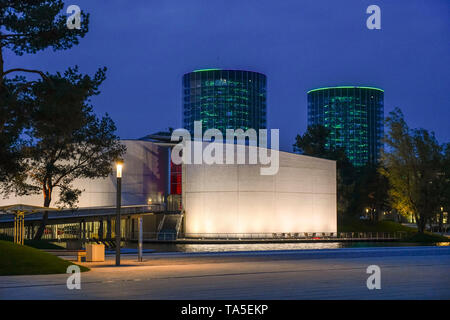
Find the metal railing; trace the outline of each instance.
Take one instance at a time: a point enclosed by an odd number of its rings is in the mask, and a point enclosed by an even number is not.
[[[323,240],[353,240],[359,239],[372,240],[393,239],[391,240],[403,239],[407,237],[407,232],[402,232],[397,232],[289,232],[285,233],[281,232],[269,233],[189,233],[181,234],[179,236],[187,239],[191,238],[202,239],[216,239],[220,240],[237,239],[247,240],[250,239],[292,239]]]
[[[408,232],[396,232],[337,232],[332,233],[328,232],[302,232],[280,233],[180,233],[177,237],[175,232],[143,232],[143,240],[160,240],[164,241],[180,239],[185,240],[261,240],[334,240],[338,241],[347,240],[399,240],[407,238]],[[138,232],[130,233],[130,240],[138,240]]]
[[[212,240],[240,240],[244,241],[253,240],[270,240],[281,241],[285,240],[334,241],[354,241],[401,240],[406,238],[409,234],[403,231],[393,232],[336,232],[332,233],[328,232],[295,232],[251,233],[178,233],[174,230],[173,232],[143,232],[143,240],[159,240],[163,241],[184,240]],[[107,238],[105,232],[103,237],[99,237],[97,229],[80,230],[78,225],[67,226],[55,229],[47,228],[41,239],[52,240],[60,240],[83,239],[87,240],[92,239]],[[138,240],[138,231],[133,232],[122,230],[122,239],[127,240]],[[0,229],[0,235],[8,236],[12,238],[14,234],[13,228]],[[34,234],[25,230],[25,239],[30,239],[29,235]],[[110,236],[114,236],[113,232]]]
[[[180,233],[182,222],[184,218],[184,213],[183,211],[180,215],[180,216],[177,222],[176,229],[176,237],[177,235],[177,238]]]
[[[50,225],[45,228],[41,238],[43,240],[60,241],[73,240],[77,240],[81,239],[85,240],[115,238],[115,228],[111,227],[111,233],[109,238],[106,223],[103,226],[103,232],[101,237],[100,234],[99,222],[86,222],[90,225],[85,228],[81,227],[78,223],[57,225]],[[36,225],[34,226],[25,226],[24,231],[24,240],[31,240],[40,226]],[[12,237],[14,233],[14,228],[11,227],[7,228],[0,228],[0,235],[3,235],[7,237]],[[127,231],[125,226],[125,220],[122,220],[121,236],[123,240],[127,238]]]

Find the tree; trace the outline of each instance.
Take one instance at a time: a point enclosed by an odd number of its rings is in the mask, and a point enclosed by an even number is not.
[[[33,53],[51,47],[55,50],[64,50],[70,48],[79,42],[79,38],[84,36],[88,31],[89,15],[83,12],[80,13],[83,22],[80,29],[69,29],[66,24],[67,16],[61,13],[64,6],[64,2],[60,0],[1,0],[0,5],[0,73],[2,80],[8,73],[19,72],[25,72],[38,74],[45,78],[44,72],[40,70],[31,70],[18,67],[12,68],[8,70],[4,70],[3,49],[10,49],[17,55],[22,55],[25,53]]]
[[[63,206],[67,205],[71,207],[75,205],[82,190],[74,188],[72,184],[75,179],[107,177],[111,173],[114,161],[121,157],[125,151],[125,147],[119,143],[119,139],[115,134],[116,127],[108,115],[99,118],[94,114],[90,101],[91,96],[99,94],[99,85],[105,80],[105,69],[101,69],[92,77],[80,74],[77,68],[69,69],[62,75],[58,73],[54,75],[46,74],[52,84],[45,80],[41,80],[33,84],[32,89],[34,110],[31,115],[30,126],[25,132],[28,138],[24,151],[25,156],[21,161],[21,166],[25,169],[4,185],[4,192],[22,195],[43,193],[43,205],[48,208],[52,201],[53,190],[59,189],[59,205]],[[39,230],[34,238],[38,239],[42,237],[49,213],[45,212]]]
[[[6,90],[0,90],[0,117],[3,121],[0,120],[0,182],[5,181],[10,177],[22,169],[19,163],[21,155],[21,149],[22,143],[20,136],[23,130],[28,123],[29,115],[29,110],[31,110],[28,92],[22,90],[21,94],[17,94],[17,90],[25,83],[24,79],[18,77],[12,80],[8,79],[3,82],[3,86]]]
[[[28,124],[27,118],[31,112],[32,104],[25,103],[31,81],[27,81],[24,77],[17,77],[13,79],[7,79],[8,76],[18,73],[34,74],[48,80],[42,70],[27,69],[16,66],[5,70],[4,51],[9,50],[18,55],[26,53],[35,53],[50,47],[54,50],[65,50],[78,43],[79,39],[88,32],[89,15],[81,11],[81,29],[68,29],[66,23],[66,16],[60,13],[65,5],[61,0],[0,0],[0,182],[7,180],[9,176],[22,171],[18,161],[20,159],[21,133]]]
[[[438,219],[439,231],[443,233],[444,212],[450,212],[450,143],[445,143],[442,147],[443,152],[441,169],[439,173],[438,178],[440,205],[441,207],[438,214]],[[450,218],[447,215],[447,220]]]
[[[389,209],[388,195],[389,185],[388,179],[379,172],[379,167],[369,164],[358,169],[358,177],[356,181],[354,197],[355,198],[353,211],[360,213],[365,211],[369,213],[372,220],[376,221],[380,220],[382,212]]]
[[[313,126],[308,126],[307,131],[302,135],[296,135],[296,141],[293,146],[295,152],[299,152],[303,154],[308,155],[324,158],[332,158],[332,152],[333,150],[329,147],[327,147],[327,141],[330,135],[330,130],[322,125],[311,125]]]
[[[390,185],[389,193],[391,200],[392,206],[404,215],[412,214],[416,221],[419,232],[423,233],[426,225],[439,211],[442,203],[442,189],[444,188],[442,179],[443,171],[442,167],[444,159],[443,148],[437,141],[434,134],[422,129],[410,129],[407,125],[400,109],[396,108],[386,119],[386,124],[388,131],[385,140],[388,149],[381,154],[384,167],[380,169],[381,173],[388,178]]]
[[[302,135],[297,135],[296,140],[293,146],[294,151],[306,155],[333,160],[336,160],[337,164],[337,200],[338,214],[342,217],[348,210],[351,204],[355,181],[355,170],[348,158],[343,148],[335,148],[328,143],[330,133],[329,129],[321,125],[308,126],[307,131]]]

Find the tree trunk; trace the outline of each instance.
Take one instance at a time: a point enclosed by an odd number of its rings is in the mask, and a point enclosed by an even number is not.
[[[48,211],[44,211],[42,219],[40,225],[34,237],[34,240],[41,240],[42,236],[44,233],[48,220]],[[44,198],[44,207],[49,207],[51,202],[51,189],[47,188],[44,186],[43,190]]]
[[[419,218],[417,215],[416,220],[417,225],[418,229],[419,234],[420,233],[424,233],[426,225],[426,219],[425,219],[421,217]]]
[[[41,240],[42,236],[43,235],[47,224],[48,218],[48,211],[45,211],[43,214],[42,221],[41,219],[40,225],[34,237],[34,240]]]

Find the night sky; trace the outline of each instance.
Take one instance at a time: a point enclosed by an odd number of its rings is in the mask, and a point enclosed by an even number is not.
[[[196,69],[207,68],[240,69],[256,71],[266,74],[268,79],[268,128],[280,128],[280,146],[282,150],[291,151],[295,135],[304,132],[307,122],[306,90],[324,86],[347,85],[376,86],[385,89],[385,115],[397,106],[402,109],[410,126],[434,130],[440,143],[450,141],[450,0],[349,0],[343,1],[327,0],[226,0],[180,0],[176,1],[136,0],[74,0],[66,5],[76,4],[91,14],[90,31],[78,46],[66,51],[54,52],[50,49],[34,55],[15,56],[9,51],[5,56],[6,67],[35,68],[46,71],[64,71],[68,66],[79,65],[81,72],[93,74],[98,67],[108,66],[107,79],[101,87],[102,93],[92,101],[97,114],[108,112],[115,122],[121,138],[138,138],[169,127],[181,127],[182,99],[182,74]],[[366,25],[366,9],[371,3],[381,7],[381,30],[367,30]]]

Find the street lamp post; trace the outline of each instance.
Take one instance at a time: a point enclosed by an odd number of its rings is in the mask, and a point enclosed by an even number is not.
[[[121,233],[120,223],[121,221],[121,212],[120,214],[121,206],[121,187],[122,171],[123,163],[121,162],[117,162],[116,165],[117,187],[116,210],[115,236],[116,240],[116,266],[120,266],[120,253]]]

